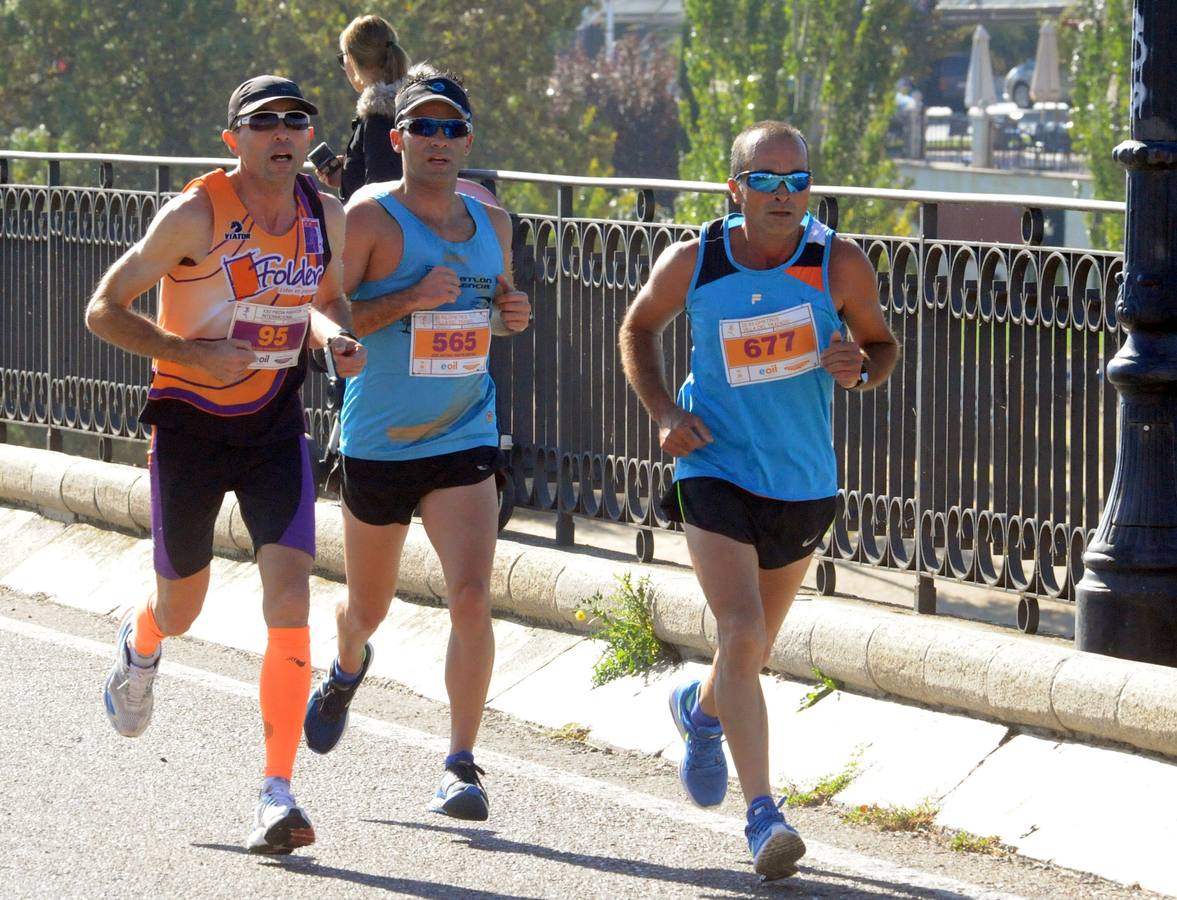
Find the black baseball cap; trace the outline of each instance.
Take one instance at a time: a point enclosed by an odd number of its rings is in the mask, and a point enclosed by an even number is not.
[[[228,108],[228,128],[232,129],[239,118],[264,107],[273,100],[290,99],[297,101],[297,108],[311,115],[318,115],[318,110],[316,106],[304,98],[297,84],[288,79],[273,75],[260,75],[247,80],[236,88],[229,99]]]
[[[409,114],[416,107],[435,100],[448,103],[468,122],[472,116],[468,97],[464,89],[450,78],[441,76],[413,83],[397,94],[396,103],[398,121]]]

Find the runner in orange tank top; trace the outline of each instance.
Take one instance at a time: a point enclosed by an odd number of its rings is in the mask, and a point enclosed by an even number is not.
[[[325,272],[324,238],[308,192],[301,179],[295,186],[296,214],[294,225],[282,235],[271,234],[251,216],[234,189],[231,177],[218,170],[191,181],[184,192],[203,191],[213,210],[213,246],[202,262],[167,273],[161,283],[159,327],[190,339],[222,340],[231,330],[254,343],[257,351],[268,354],[274,367],[254,368],[239,379],[224,383],[197,366],[157,358],[149,398],[153,406],[163,399],[179,399],[201,410],[225,417],[256,413],[281,391],[292,364],[296,366],[306,330],[310,303]],[[243,303],[274,308],[273,318],[250,329],[245,320],[234,321],[234,311],[244,311]]]
[[[234,491],[253,542],[263,587],[262,607],[269,634],[259,684],[266,753],[264,780],[246,847],[252,853],[285,854],[316,839],[309,817],[290,795],[290,783],[310,681],[309,578],[314,556],[314,495],[299,389],[305,374],[307,346],[328,347],[342,376],[359,374],[366,351],[349,332],[350,310],[342,291],[343,215],[341,205],[299,174],[311,140],[310,116],[318,112],[291,80],[260,75],[241,84],[230,98],[224,142],[240,163],[231,173],[213,172],[195,180],[162,208],[144,237],[105,273],[86,309],[86,324],[96,335],[128,351],[154,358],[154,374],[141,420],[153,426],[149,454],[157,593],[128,611],[118,633],[114,664],[103,688],[105,710],[117,732],[135,738],[149,725],[163,637],[185,633],[200,612],[208,589],[213,527],[225,492]],[[160,281],[160,312],[156,323],[131,310],[132,302]]]

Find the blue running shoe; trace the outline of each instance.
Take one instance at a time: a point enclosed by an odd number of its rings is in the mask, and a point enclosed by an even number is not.
[[[754,870],[767,881],[792,876],[798,872],[796,863],[806,852],[805,844],[796,830],[786,822],[779,809],[779,805],[774,805],[770,799],[764,798],[754,803],[747,812],[748,823],[745,832],[753,859]]]
[[[309,699],[304,720],[304,733],[307,745],[313,752],[324,754],[333,749],[341,738],[348,722],[348,709],[356,690],[363,680],[373,660],[374,650],[371,644],[367,642],[364,649],[364,659],[356,680],[346,685],[334,679],[332,668]]]
[[[675,724],[685,743],[684,754],[679,768],[680,780],[693,803],[703,808],[718,806],[724,799],[728,785],[727,763],[722,746],[723,732],[721,726],[709,727],[697,726],[690,720],[690,712],[701,684],[697,680],[675,687],[670,697],[670,710]]]
[[[483,770],[472,762],[453,762],[447,767],[437,790],[428,807],[430,811],[458,819],[473,821],[484,821],[488,819],[489,811],[489,802],[487,794],[478,776],[485,774]]]

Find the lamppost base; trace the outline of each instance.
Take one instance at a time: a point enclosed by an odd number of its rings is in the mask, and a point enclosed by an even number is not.
[[[1078,650],[1177,668],[1177,596],[1174,592],[1174,572],[1151,573],[1136,571],[1130,573],[1096,572],[1089,568],[1076,590],[1075,644]]]

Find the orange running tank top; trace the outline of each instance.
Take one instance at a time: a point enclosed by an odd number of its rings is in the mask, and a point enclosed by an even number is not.
[[[310,321],[291,308],[309,306],[330,259],[320,214],[322,206],[312,181],[299,175],[294,191],[297,212],[293,226],[283,235],[268,235],[252,218],[224,172],[217,170],[193,180],[183,190],[205,189],[213,210],[213,242],[209,254],[196,265],[177,266],[160,283],[158,323],[162,328],[190,340],[223,340],[230,335],[250,337],[256,350],[284,351],[286,367],[251,369],[245,377],[233,383],[220,383],[204,370],[158,359],[153,361],[153,376],[141,420],[146,424],[177,428],[234,444],[247,445],[267,443],[303,433],[304,425],[299,390],[306,372],[306,336]],[[241,304],[289,308],[280,312],[236,308]],[[248,324],[250,320],[273,318],[277,325]]]

